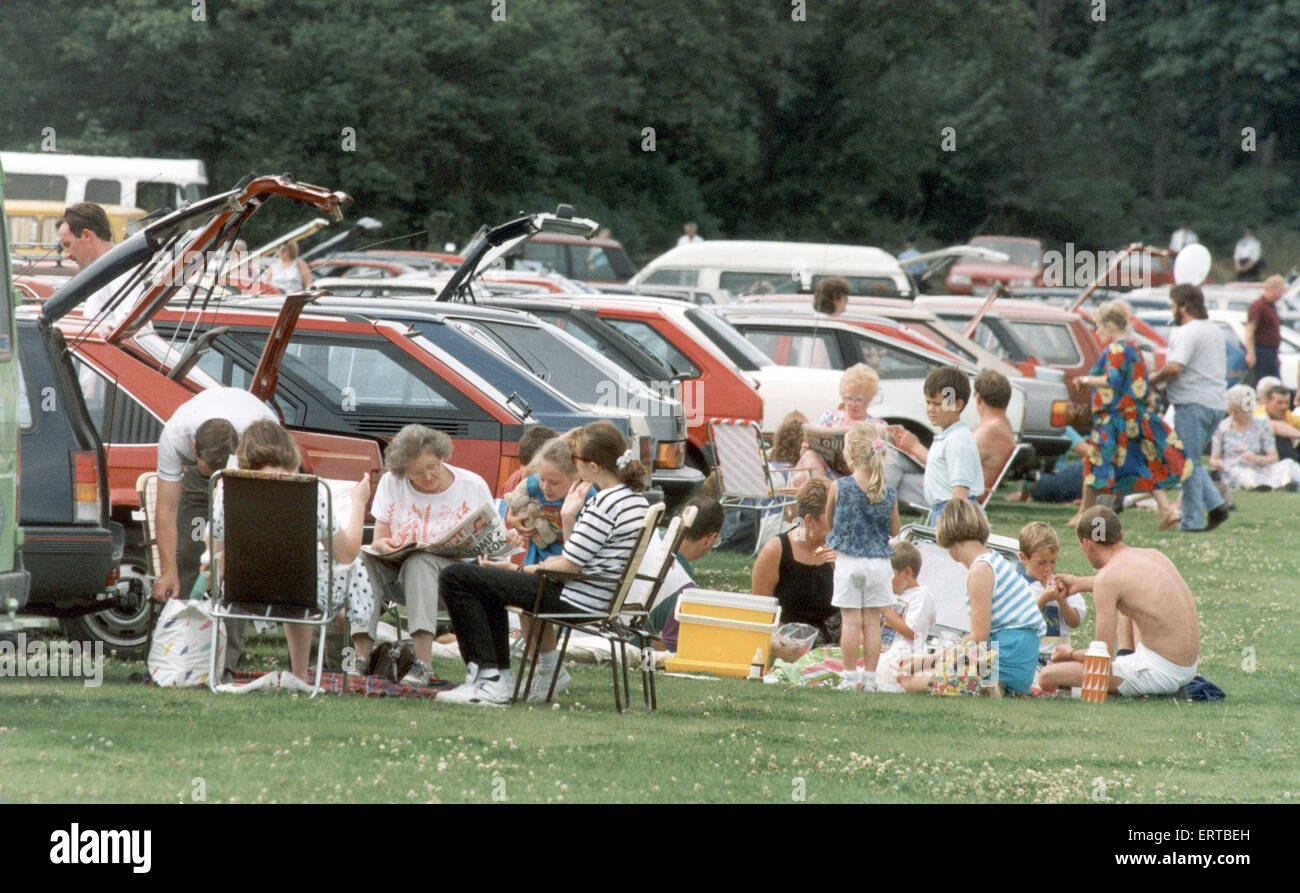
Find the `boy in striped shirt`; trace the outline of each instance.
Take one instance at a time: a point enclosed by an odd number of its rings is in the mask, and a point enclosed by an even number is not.
[[[1026,581],[1015,564],[986,546],[991,531],[983,512],[970,500],[953,500],[943,507],[936,530],[937,543],[968,568],[967,591],[971,614],[968,641],[976,643],[987,642],[989,653],[998,653],[993,670],[996,679],[1009,693],[1028,694],[1036,671],[1040,640],[1047,630],[1042,615]],[[910,667],[911,675],[899,675],[899,682],[908,692],[928,692],[935,681],[934,656],[906,659],[903,663],[903,673]]]

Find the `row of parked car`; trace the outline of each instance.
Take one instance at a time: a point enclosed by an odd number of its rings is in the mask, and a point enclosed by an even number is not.
[[[354,251],[312,258],[319,290],[288,296],[243,287],[240,277],[157,259],[223,249],[260,204],[282,196],[335,215],[347,196],[279,177],[260,177],[156,221],[56,288],[36,274],[19,283],[32,300],[16,312],[23,376],[21,521],[28,534],[22,553],[33,578],[28,611],[64,618],[74,635],[98,637],[122,653],[138,653],[148,633],[146,538],[138,508],[137,480],[156,467],[156,442],[166,419],[198,390],[219,385],[244,387],[273,406],[303,448],[305,470],[327,478],[350,479],[379,466],[386,441],[404,425],[415,421],[446,431],[455,443],[454,460],[499,488],[518,465],[517,441],[527,426],[540,423],[562,430],[607,417],[623,430],[652,474],[654,489],[671,507],[690,497],[712,465],[706,425],[715,417],[753,420],[769,433],[795,408],[812,418],[837,406],[841,371],[860,361],[873,366],[882,382],[872,413],[931,441],[920,387],[929,371],[943,365],[1002,371],[1013,383],[1010,423],[1044,463],[1068,449],[1063,412],[1071,395],[1064,378],[1087,370],[1100,351],[1084,314],[1041,301],[918,296],[895,259],[877,251],[871,260],[885,273],[859,276],[847,265],[841,269],[857,291],[845,312],[832,318],[813,311],[810,293],[819,277],[832,274],[845,246],[800,246],[806,257],[782,288],[718,304],[701,299],[697,287],[574,280],[540,265],[535,245],[561,246],[567,263],[585,250],[589,270],[619,266],[612,258],[595,264],[596,226],[562,206],[556,214],[530,214],[481,231],[460,253]],[[114,281],[131,312],[118,322],[83,315],[85,298]],[[142,272],[137,282],[118,280],[133,269]]]

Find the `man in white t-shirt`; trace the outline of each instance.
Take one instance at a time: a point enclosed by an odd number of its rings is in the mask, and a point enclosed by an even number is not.
[[[1197,234],[1191,230],[1188,224],[1184,222],[1180,226],[1172,235],[1169,244],[1169,250],[1175,255],[1189,245],[1198,243],[1199,240]]]
[[[698,235],[698,228],[696,223],[692,221],[684,224],[683,231],[684,234],[678,239],[676,243],[678,247],[704,241],[702,237]]]
[[[99,205],[84,202],[69,205],[58,221],[57,233],[64,255],[84,270],[113,247],[111,225],[105,212]],[[97,290],[86,299],[81,308],[83,315],[89,318],[97,317],[134,274],[136,270],[127,270],[111,282]],[[140,287],[134,295],[124,298],[108,315],[108,320],[115,324],[123,320],[144,289]]]
[[[161,602],[174,597],[188,598],[198,577],[204,547],[203,524],[209,508],[208,478],[217,470],[225,467],[243,432],[252,422],[264,419],[279,422],[274,412],[249,392],[236,388],[215,388],[201,392],[176,409],[164,427],[158,445],[158,494],[154,523],[158,544],[160,571],[153,587],[153,598]],[[244,622],[227,622],[228,642],[225,669],[233,671],[242,651]]]
[[[1174,428],[1193,471],[1183,482],[1180,529],[1187,532],[1211,531],[1228,518],[1229,511],[1204,466],[1203,456],[1209,447],[1211,436],[1226,413],[1226,352],[1224,336],[1216,324],[1209,320],[1201,288],[1184,282],[1170,289],[1170,300],[1176,326],[1170,335],[1166,363],[1161,369],[1149,375],[1148,381],[1151,386],[1164,385],[1168,401],[1175,407]]]
[[[1237,281],[1258,281],[1260,273],[1264,266],[1261,255],[1262,251],[1261,244],[1248,226],[1234,248],[1233,260]]]

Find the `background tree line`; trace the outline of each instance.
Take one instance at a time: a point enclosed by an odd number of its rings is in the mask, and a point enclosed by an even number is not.
[[[387,237],[412,234],[409,244],[462,243],[480,223],[565,201],[607,225],[642,259],[670,246],[685,219],[697,219],[704,235],[854,242],[896,249],[910,232],[927,244],[963,241],[980,231],[1027,234],[1099,249],[1141,238],[1161,244],[1184,218],[1218,254],[1230,250],[1243,225],[1253,224],[1281,248],[1296,218],[1298,148],[1289,130],[1300,118],[1300,0],[805,0],[396,0],[6,0],[0,39],[0,82],[6,85],[0,147],[36,150],[44,127],[55,127],[59,150],[202,158],[217,189],[250,172],[285,172],[353,194],[353,214],[380,217]],[[283,208],[254,219],[261,236],[297,217]],[[949,126],[956,151],[945,151],[941,139]],[[355,148],[345,149],[345,127],[355,132]]]

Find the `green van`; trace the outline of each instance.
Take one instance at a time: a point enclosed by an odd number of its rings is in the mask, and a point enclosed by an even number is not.
[[[0,286],[3,290],[3,297],[0,301],[0,633],[17,628],[14,614],[26,604],[29,591],[29,575],[23,568],[18,548],[22,543],[22,531],[18,524],[17,499],[19,429],[18,422],[19,366],[15,341],[14,305],[20,299],[12,284],[9,247],[6,233],[0,227]],[[3,206],[4,172],[0,168],[0,206]]]

